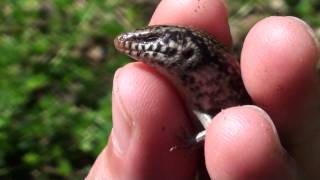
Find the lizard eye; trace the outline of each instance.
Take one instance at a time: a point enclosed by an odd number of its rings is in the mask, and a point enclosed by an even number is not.
[[[193,57],[194,51],[193,49],[186,49],[188,50],[184,50],[182,53],[183,58],[187,59],[191,57],[192,55]]]

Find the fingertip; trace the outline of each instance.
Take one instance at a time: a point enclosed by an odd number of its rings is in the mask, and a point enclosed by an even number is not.
[[[259,22],[251,29],[246,38],[243,46],[243,50],[241,56],[241,69],[245,85],[249,93],[257,105],[264,108],[272,117],[279,130],[280,134],[284,134],[288,135],[295,132],[294,129],[301,127],[303,122],[299,122],[294,120],[302,114],[297,114],[303,107],[307,107],[314,98],[317,82],[316,64],[319,57],[319,53],[317,43],[311,30],[302,20],[292,17],[284,17],[274,16],[263,19]],[[285,112],[296,112],[290,114]]]
[[[188,0],[180,1],[162,0],[155,11],[151,19],[150,24],[153,25],[158,25],[165,24],[189,26],[202,30],[211,34],[220,42],[226,45],[226,46],[230,46],[232,42],[228,22],[228,13],[224,1],[220,0],[204,0],[200,1]]]
[[[312,72],[315,77],[315,67],[318,61],[319,53],[316,39],[309,26],[301,20],[295,17],[286,16],[286,17],[273,16],[264,19],[257,23],[249,32],[245,40],[241,57],[241,63],[244,73],[245,78],[250,80],[251,75],[258,75],[262,74],[270,79],[274,76],[273,72],[277,71],[284,72],[284,71],[288,72],[288,76],[292,76],[292,74],[300,75],[308,75]],[[286,73],[282,73],[276,76],[282,78],[280,75],[286,76]],[[256,68],[266,68],[260,70]],[[263,74],[268,73],[267,76]]]
[[[269,116],[262,110],[254,106],[244,106],[240,107],[230,108],[219,113],[213,120],[208,129],[205,144],[205,151],[206,165],[211,178],[214,179],[287,179],[294,176],[293,166],[281,145],[275,128]]]
[[[296,22],[301,24],[304,28],[307,33],[309,33],[309,35],[314,42],[318,52],[317,53],[319,57],[320,50],[319,47],[320,49],[320,45],[315,33],[311,27],[311,26],[301,19],[297,17],[293,16],[287,16],[285,17],[290,18],[294,21],[296,21]]]

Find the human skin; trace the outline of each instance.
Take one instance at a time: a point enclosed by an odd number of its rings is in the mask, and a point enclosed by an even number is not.
[[[204,147],[205,165],[211,179],[230,179],[234,180],[243,179],[320,179],[320,154],[320,125],[319,82],[316,66],[319,55],[318,47],[313,34],[308,26],[299,19],[292,17],[268,17],[255,24],[246,37],[241,55],[241,71],[245,85],[256,106],[241,106],[225,109],[215,116],[208,129]],[[87,179],[141,180],[146,179],[194,179],[200,159],[201,151],[186,149],[169,152],[170,147],[179,143],[178,135],[193,130],[191,121],[179,95],[172,85],[160,74],[150,67],[142,63],[135,62],[120,68],[115,74],[113,90],[113,128],[107,145],[98,157],[88,175]],[[179,1],[163,0],[157,8],[149,24],[161,24],[188,25],[208,32],[227,47],[231,47],[232,43],[227,20],[227,10],[222,0],[203,0],[199,1],[189,0]]]

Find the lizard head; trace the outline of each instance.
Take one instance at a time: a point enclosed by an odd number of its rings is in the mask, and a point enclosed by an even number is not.
[[[149,26],[145,28],[137,30],[133,32],[129,32],[121,34],[114,40],[115,47],[120,51],[136,60],[141,61],[163,71],[164,70],[168,71],[173,68],[175,72],[180,68],[181,70],[195,66],[203,60],[202,56],[206,55],[205,51],[209,48],[205,44],[203,36],[199,37],[199,34],[195,34],[194,32],[187,28],[176,26],[162,26]]]

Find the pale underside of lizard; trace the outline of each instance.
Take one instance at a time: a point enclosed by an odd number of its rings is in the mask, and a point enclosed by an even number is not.
[[[121,34],[114,41],[115,47],[121,52],[129,56],[138,61],[143,62],[153,67],[166,77],[176,88],[183,98],[190,111],[194,114],[206,130],[213,116],[223,109],[229,107],[252,103],[250,98],[245,88],[242,80],[238,61],[231,55],[229,51],[207,33],[189,27],[162,25],[150,26],[145,28]],[[206,132],[205,130],[189,141],[190,145],[204,140]]]

